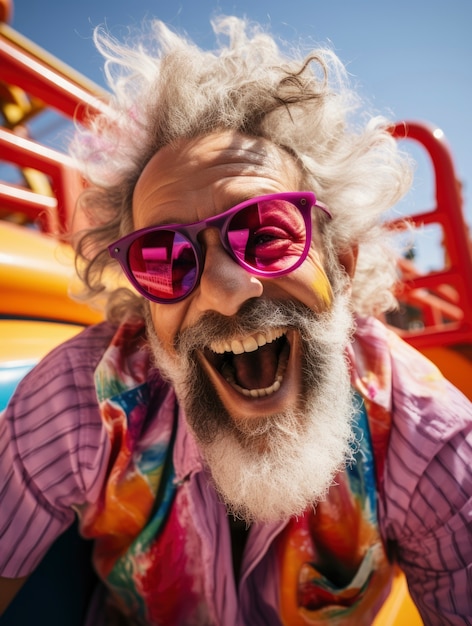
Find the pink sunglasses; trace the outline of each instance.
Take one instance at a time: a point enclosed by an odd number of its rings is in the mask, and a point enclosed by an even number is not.
[[[301,265],[306,258],[310,247],[312,233],[311,214],[312,207],[318,207],[331,218],[328,208],[317,201],[313,192],[288,192],[262,196],[248,200],[216,216],[191,224],[177,224],[148,227],[128,234],[108,247],[110,255],[118,261],[130,282],[142,296],[156,303],[175,303],[187,297],[197,285],[203,270],[204,256],[198,238],[199,233],[206,228],[218,228],[222,244],[231,257],[242,267],[255,276],[274,278],[287,274]]]

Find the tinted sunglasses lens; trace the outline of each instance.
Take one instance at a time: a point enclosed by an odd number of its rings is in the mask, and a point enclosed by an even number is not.
[[[279,199],[264,201],[246,207],[237,212],[231,220],[227,232],[228,242],[240,263],[258,270],[271,273],[288,271],[297,264],[304,253],[306,248],[307,235],[305,221],[301,212],[295,205],[288,201]]]
[[[179,299],[186,296],[192,289],[197,277],[197,262],[195,252],[191,243],[182,235],[171,230],[162,230],[142,236],[133,242],[129,249],[128,258],[129,267],[135,279],[144,291],[152,297],[170,301]]]

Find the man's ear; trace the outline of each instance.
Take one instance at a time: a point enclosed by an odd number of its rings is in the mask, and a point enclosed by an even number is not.
[[[358,255],[358,246],[356,245],[351,247],[344,250],[338,254],[338,260],[341,266],[345,269],[346,273],[352,281],[355,273]]]

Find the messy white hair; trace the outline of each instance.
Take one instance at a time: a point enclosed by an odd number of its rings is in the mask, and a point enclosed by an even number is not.
[[[131,203],[134,186],[147,161],[161,148],[181,138],[190,138],[229,128],[253,136],[261,136],[286,150],[295,158],[303,174],[303,186],[329,206],[334,218],[323,229],[326,249],[336,256],[358,245],[359,255],[352,287],[354,309],[361,314],[377,314],[393,306],[392,288],[396,278],[396,263],[382,215],[399,200],[410,185],[411,169],[408,158],[400,152],[391,132],[391,123],[383,117],[360,115],[360,99],[349,86],[344,65],[330,49],[316,49],[305,55],[295,51],[283,53],[273,38],[260,27],[234,17],[222,17],[212,23],[219,43],[215,51],[203,50],[159,21],[153,21],[137,42],[120,44],[101,29],[95,32],[96,45],[106,59],[105,73],[112,92],[108,112],[94,117],[88,127],[77,131],[71,146],[71,152],[91,186],[79,200],[78,211],[84,211],[93,228],[83,235],[77,245],[78,265],[90,294],[104,290],[103,270],[114,262],[109,257],[105,246],[133,229]],[[116,320],[133,311],[141,316],[143,299],[122,288],[108,295],[108,316]]]

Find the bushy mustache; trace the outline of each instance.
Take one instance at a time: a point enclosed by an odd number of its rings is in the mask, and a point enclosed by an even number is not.
[[[247,336],[268,328],[283,327],[290,329],[296,329],[300,332],[302,339],[310,340],[308,329],[311,322],[321,323],[328,313],[317,313],[302,303],[289,300],[277,299],[251,299],[244,304],[235,316],[228,317],[212,311],[205,312],[195,324],[177,334],[174,341],[174,350],[181,356],[189,355],[207,348],[214,341],[221,341],[233,338]]]

